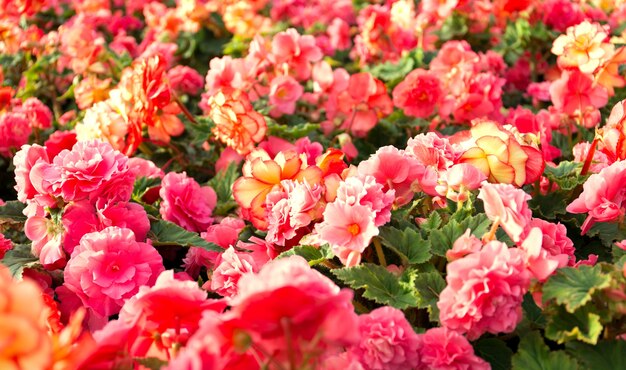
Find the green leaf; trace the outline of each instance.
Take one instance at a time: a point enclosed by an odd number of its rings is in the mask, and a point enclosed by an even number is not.
[[[186,128],[187,134],[191,136],[191,144],[197,146],[201,145],[206,141],[213,135],[211,131],[214,125],[213,121],[207,117],[197,116],[199,117],[195,117],[197,123],[187,123]]]
[[[599,315],[591,311],[593,308],[589,306],[585,306],[577,310],[573,313],[567,312],[562,306],[558,306],[548,318],[548,322],[545,331],[546,338],[556,341],[560,344],[573,340],[577,340],[592,344],[596,344],[599,337],[603,329]]]
[[[160,370],[160,369],[168,364],[168,362],[162,360],[157,358],[149,357],[151,358],[134,358],[133,360],[137,363],[151,370]]]
[[[409,307],[416,307],[418,303],[417,293],[414,288],[415,270],[408,269],[399,277],[393,274],[380,265],[366,263],[359,266],[330,270],[340,280],[354,289],[364,289],[363,297],[367,298],[384,305],[389,305],[399,309],[405,309]]]
[[[0,224],[7,222],[8,223],[18,222],[19,223],[24,222],[28,219],[22,212],[26,206],[25,204],[19,201],[13,200],[15,201],[7,201],[5,205],[0,206]]]
[[[272,119],[266,118],[268,129],[267,135],[275,136],[287,139],[297,139],[306,136],[315,131],[319,129],[320,125],[315,123],[311,123],[307,122],[294,125],[282,125],[278,123]]]
[[[31,254],[31,245],[22,244],[20,245],[14,245],[13,249],[7,251],[3,259],[1,260],[2,264],[8,267],[11,274],[14,278],[18,280],[22,278],[23,269],[26,267],[30,267],[34,265],[39,263],[39,259]]]
[[[152,242],[155,247],[162,246],[200,247],[206,250],[220,252],[225,250],[215,243],[208,242],[195,233],[190,232],[175,224],[164,220],[151,218],[151,226],[148,237]]]
[[[486,338],[479,340],[473,344],[476,355],[477,355],[490,363],[492,370],[507,370],[511,369],[511,359],[513,355],[513,352],[503,341],[496,338]]]
[[[432,212],[430,215],[423,224],[420,225],[420,228],[429,232],[432,230],[438,229],[441,225],[442,221],[442,219],[438,212]]]
[[[587,233],[588,236],[598,236],[604,246],[611,249],[615,241],[620,241],[626,239],[626,229],[625,225],[617,222],[608,223],[606,222],[596,222]]]
[[[448,222],[444,227],[439,230],[432,230],[429,237],[431,240],[433,253],[440,256],[445,256],[446,252],[451,249],[453,244],[468,228],[471,230],[472,234],[480,238],[483,234],[487,232],[491,222],[486,215],[481,213],[477,215],[468,217],[460,222],[453,219]]]
[[[542,336],[537,332],[532,332],[521,340],[517,353],[512,358],[512,370],[575,370],[579,369],[578,363],[564,351],[558,351],[550,352],[548,347],[544,342]]]
[[[161,183],[161,179],[157,178],[140,177],[135,181],[132,194],[132,199],[134,200],[141,201],[141,199],[146,193],[149,189],[155,187]]]
[[[610,276],[603,274],[599,265],[593,266],[582,265],[577,268],[571,267],[566,267],[558,270],[554,276],[550,277],[543,287],[543,302],[545,303],[555,298],[557,304],[562,305],[564,304],[568,312],[572,313],[580,307],[590,301],[594,292],[601,289],[608,287],[610,283]]]
[[[320,247],[310,246],[306,245],[296,246],[291,249],[280,254],[277,258],[281,258],[296,255],[300,256],[304,258],[308,261],[310,266],[313,266],[328,260],[332,259],[334,256],[331,249],[328,244],[326,244]]]
[[[578,162],[563,161],[556,167],[546,166],[544,172],[545,176],[550,180],[558,184],[560,188],[565,191],[572,190],[579,185],[583,184],[586,180],[586,176],[580,176],[579,174],[582,167],[582,164]]]
[[[432,271],[430,272],[421,272],[417,274],[415,281],[415,288],[418,294],[418,307],[428,309],[430,320],[434,322],[439,322],[439,311],[437,304],[441,292],[446,286],[446,282],[438,271]]]
[[[377,78],[386,82],[402,79],[415,68],[416,61],[407,54],[402,58],[396,62],[386,62],[367,69],[373,76]]]
[[[551,192],[546,195],[538,194],[534,195],[528,202],[529,206],[532,210],[533,214],[540,215],[547,219],[556,219],[558,215],[566,214],[566,207],[569,201],[570,194],[568,192],[558,191]]]
[[[566,345],[568,351],[584,365],[589,369],[626,369],[626,341],[622,340],[613,340],[611,341],[601,341],[596,345],[591,345],[578,342],[568,342]]]
[[[392,227],[382,227],[380,230],[380,236],[382,239],[383,243],[399,255],[405,264],[419,264],[428,261],[432,256],[430,252],[431,246],[429,241],[424,240],[416,230],[408,228],[403,231]]]

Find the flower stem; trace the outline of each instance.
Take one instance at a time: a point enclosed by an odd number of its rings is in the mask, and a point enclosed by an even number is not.
[[[380,241],[377,237],[373,237],[373,241],[375,248],[380,264],[384,267],[388,266],[387,265]]]

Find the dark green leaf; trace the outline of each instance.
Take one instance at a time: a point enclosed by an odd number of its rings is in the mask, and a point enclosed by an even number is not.
[[[431,256],[430,250],[431,246],[429,241],[425,241],[416,230],[408,228],[402,231],[392,227],[382,227],[380,230],[380,236],[384,244],[390,248],[400,256],[405,264],[418,264],[423,263],[429,260]]]
[[[148,235],[155,247],[162,246],[172,246],[195,247],[199,247],[211,251],[221,252],[224,249],[214,243],[208,242],[195,233],[190,232],[175,224],[164,220],[152,218],[150,231]]]
[[[437,255],[441,256],[445,256],[446,252],[451,249],[454,242],[469,228],[474,236],[480,237],[487,232],[491,222],[486,215],[481,213],[477,215],[468,217],[462,221],[452,220],[447,223],[444,227],[439,230],[434,230],[430,233],[430,237],[432,245],[432,252]]]
[[[7,223],[16,222],[24,222],[28,219],[22,212],[26,206],[24,203],[14,200],[16,201],[7,201],[5,205],[0,206],[0,225],[4,222],[9,222]]]
[[[415,288],[418,294],[418,307],[428,309],[430,320],[436,323],[439,319],[439,311],[437,304],[441,292],[446,286],[446,282],[438,271],[432,271],[430,272],[419,272],[416,277],[415,282]]]
[[[577,268],[571,267],[566,267],[558,270],[543,286],[543,302],[545,303],[555,298],[557,304],[563,305],[564,304],[568,312],[572,313],[580,307],[590,301],[594,292],[601,289],[608,287],[610,283],[610,276],[603,274],[599,265],[593,266],[583,265]]]
[[[7,251],[4,257],[1,261],[3,265],[7,266],[12,276],[17,279],[21,279],[22,277],[23,270],[25,267],[29,267],[38,263],[39,259],[31,254],[31,245],[15,245],[11,250]]]
[[[494,338],[486,338],[478,341],[473,344],[476,355],[477,355],[490,363],[492,370],[507,370],[511,369],[511,360],[513,353],[511,349],[501,340]]]
[[[542,336],[537,332],[532,332],[524,337],[521,341],[517,352],[512,358],[512,370],[575,370],[579,369],[579,364],[564,351],[558,351],[550,352],[548,347],[544,342]]]
[[[601,341],[595,345],[591,345],[579,342],[569,342],[566,346],[568,351],[583,364],[588,369],[626,369],[626,341],[622,340],[614,340],[612,341]]]
[[[354,289],[364,289],[363,297],[370,299],[378,303],[392,306],[399,309],[405,309],[409,307],[416,307],[418,302],[417,293],[413,285],[415,276],[415,271],[410,269],[406,270],[402,276],[398,277],[381,266],[373,264],[366,263],[354,267],[330,270],[336,277]]]
[[[600,322],[600,316],[596,313],[592,312],[592,306],[585,306],[577,310],[573,314],[567,311],[561,306],[557,306],[548,317],[548,322],[545,331],[546,337],[559,343],[563,343],[573,340],[577,340],[592,344],[596,344],[599,336],[603,330],[603,326]]]
[[[579,175],[582,164],[578,162],[563,161],[556,167],[546,166],[544,172],[546,177],[559,185],[560,189],[567,191],[571,190],[585,182],[586,178],[587,177]]]
[[[556,219],[558,215],[566,214],[566,207],[569,201],[570,194],[567,192],[557,191],[546,194],[548,195],[537,194],[532,197],[528,203],[533,212],[533,214],[548,219]]]
[[[137,363],[151,370],[160,370],[160,369],[168,364],[168,362],[162,360],[157,358],[149,357],[151,358],[134,358],[133,360]]]
[[[157,178],[140,177],[135,181],[132,195],[132,199],[135,200],[141,201],[141,199],[149,189],[158,185],[161,183],[161,179]]]
[[[333,258],[334,255],[328,244],[319,247],[303,245],[301,246],[296,246],[293,248],[280,254],[277,258],[281,258],[296,255],[300,256],[306,259],[309,263],[309,265],[313,266]]]
[[[268,123],[268,130],[267,134],[287,139],[297,139],[306,136],[311,133],[319,129],[319,124],[307,122],[291,126],[292,125],[281,125],[270,119],[265,119]]]

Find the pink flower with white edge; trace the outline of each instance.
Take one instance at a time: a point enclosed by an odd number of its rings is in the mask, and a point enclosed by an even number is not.
[[[498,241],[491,241],[478,252],[470,254],[447,265],[446,288],[441,292],[437,305],[440,310],[440,321],[442,326],[460,333],[467,333],[468,339],[472,340],[476,339],[486,332],[495,334],[512,332],[522,318],[522,312],[521,305],[524,295],[528,290],[530,283],[530,273],[527,269],[523,251],[516,248],[508,248],[505,244]]]
[[[341,259],[344,264],[352,266],[360,264],[360,255],[370,243],[374,236],[378,235],[379,231],[374,222],[375,214],[370,207],[359,205],[355,205],[351,206],[341,202],[334,202],[327,205],[323,215],[324,221],[316,225],[316,229],[320,240],[330,245],[334,253]]]
[[[419,338],[420,346],[419,351],[420,359],[423,369],[436,370],[455,370],[459,369],[474,370],[487,370],[491,369],[490,364],[476,355],[472,346],[467,339],[460,334],[445,327],[441,327],[430,329]]]
[[[358,204],[370,207],[375,214],[375,218],[374,222],[376,227],[384,225],[391,220],[391,210],[395,195],[393,188],[383,192],[383,186],[377,182],[373,176],[366,175],[364,176],[351,176],[347,178],[339,184],[335,201],[344,203],[351,206]]]
[[[217,196],[214,190],[209,186],[201,186],[192,178],[187,176],[186,172],[180,173],[170,172],[164,176],[159,193],[162,199],[159,211],[164,220],[170,221],[190,231],[196,232],[200,232],[204,231],[213,223],[212,212],[217,202]]]
[[[37,189],[41,187],[33,185],[33,181],[41,183],[42,179],[31,179],[30,175],[32,167],[36,164],[40,162],[45,164],[49,164],[48,154],[47,156],[46,148],[36,144],[32,145],[26,145],[22,146],[21,150],[17,152],[13,158],[13,163],[15,167],[15,178],[16,184],[15,189],[17,192],[17,199],[22,202],[32,199],[37,195],[41,193]]]
[[[482,186],[478,196],[479,199],[483,200],[485,212],[489,219],[500,224],[504,230],[511,238],[515,243],[519,242],[526,225],[530,222],[532,214],[528,206],[527,201],[531,199],[530,195],[510,184],[493,184],[485,182]]]
[[[164,269],[162,259],[158,252],[149,244],[136,241],[134,233],[129,229],[114,227],[110,227],[98,232],[86,234],[75,249],[64,271],[65,286],[78,295],[85,306],[90,308],[100,315],[109,316],[118,313],[126,300],[138,292],[140,286],[153,284],[158,276]]]
[[[348,352],[356,358],[366,370],[384,370],[388,369],[401,370],[411,370],[419,367],[420,361],[418,349],[420,340],[407,320],[403,312],[393,307],[386,306],[374,310],[367,314],[359,316],[359,330],[361,338],[359,343],[349,348]]]
[[[281,75],[273,78],[270,84],[269,101],[271,108],[270,115],[273,117],[278,117],[284,114],[293,114],[296,107],[296,103],[303,93],[304,89],[293,77]]]
[[[574,266],[576,262],[575,252],[575,248],[571,239],[567,237],[567,229],[563,224],[557,223],[551,223],[542,219],[537,218],[533,218],[522,236],[525,239],[528,232],[533,228],[540,228],[542,235],[541,247],[545,250],[552,256],[557,257],[560,262],[559,267],[570,266]],[[565,264],[561,261],[565,259]]]
[[[461,258],[471,253],[479,252],[483,245],[482,241],[471,234],[471,229],[468,228],[463,235],[462,235],[453,243],[453,247],[446,252],[446,257],[449,261],[453,261]]]
[[[49,214],[43,208],[32,202],[32,207],[36,209],[35,213],[28,216],[24,226],[24,232],[28,239],[32,240],[31,247],[31,253],[38,258],[45,268],[51,270],[64,267],[67,260],[67,256],[62,245],[64,230],[61,224],[48,218]]]
[[[231,297],[236,295],[238,290],[238,282],[243,274],[257,272],[260,268],[250,253],[238,252],[232,247],[228,247],[218,258],[216,262],[216,267],[213,271],[210,282],[204,285],[209,285],[210,290],[214,291],[224,297]]]
[[[611,222],[620,219],[624,214],[624,204],[626,200],[626,159],[615,163],[603,169],[598,174],[592,174],[583,185],[583,191],[580,196],[567,206],[566,210],[571,213],[589,213],[582,226],[581,235],[584,235],[592,226],[595,222]]]
[[[439,180],[439,184],[435,188],[440,195],[457,202],[467,200],[471,191],[478,189],[487,178],[482,171],[472,165],[465,163],[460,163],[452,166],[443,174]]]
[[[328,278],[310,267],[306,260],[297,255],[268,262],[257,274],[244,274],[238,283],[239,293],[230,300],[231,311],[250,335],[262,338],[257,345],[273,356],[273,360],[288,367],[291,358],[296,366],[313,361],[327,353],[335,353],[344,347],[358,343],[359,336],[357,316],[351,303],[353,295],[350,289],[341,289]]]
[[[138,179],[142,177],[151,178],[164,178],[164,173],[161,168],[157,167],[155,163],[149,160],[138,157],[133,157],[128,159],[128,165],[130,170],[135,176]]]

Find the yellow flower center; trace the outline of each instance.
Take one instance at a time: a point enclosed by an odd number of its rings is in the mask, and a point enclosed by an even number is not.
[[[346,229],[354,236],[356,236],[360,231],[360,227],[358,224],[355,223],[351,225]]]

